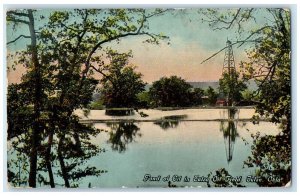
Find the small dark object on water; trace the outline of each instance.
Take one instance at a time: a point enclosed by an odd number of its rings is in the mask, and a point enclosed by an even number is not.
[[[140,116],[143,117],[148,117],[149,115],[143,112],[139,112]]]
[[[134,115],[134,109],[132,108],[107,108],[105,112],[105,115],[114,116],[127,116]]]

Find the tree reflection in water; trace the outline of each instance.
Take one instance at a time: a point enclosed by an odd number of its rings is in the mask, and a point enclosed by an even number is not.
[[[106,125],[111,129],[109,138],[108,143],[111,143],[111,146],[112,150],[120,152],[120,153],[125,152],[129,143],[133,142],[136,137],[141,137],[142,135],[143,134],[139,133],[140,128],[134,123],[132,122],[107,122]]]
[[[233,156],[234,145],[237,137],[239,136],[237,131],[238,115],[239,111],[237,109],[233,108],[229,109],[228,110],[228,120],[220,122],[220,131],[222,131],[224,140],[226,155],[228,164],[232,160]]]
[[[155,125],[159,125],[162,129],[166,130],[170,128],[176,128],[179,124],[180,120],[182,120],[188,117],[186,116],[188,115],[173,115],[171,116],[166,116],[154,122]]]

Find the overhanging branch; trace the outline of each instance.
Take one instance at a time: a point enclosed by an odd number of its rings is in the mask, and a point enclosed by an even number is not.
[[[25,13],[18,12],[14,11],[9,11],[6,13],[16,15],[16,16],[29,17],[29,15]]]
[[[19,36],[15,39],[11,41],[7,42],[7,46],[8,45],[15,42],[21,38],[23,37],[24,38],[32,38],[30,36],[22,35]]]
[[[8,20],[10,21],[18,23],[23,23],[29,25],[29,22],[25,20],[13,18],[13,19]]]

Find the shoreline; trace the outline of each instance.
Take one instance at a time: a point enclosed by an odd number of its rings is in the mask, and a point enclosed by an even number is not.
[[[229,119],[231,120],[225,119],[188,119],[174,120],[156,119],[158,120],[148,119],[143,120],[137,119],[85,119],[83,120],[79,120],[80,123],[85,124],[103,123],[110,122],[130,122],[134,123],[135,122],[199,122],[197,121],[202,122],[208,121],[206,122],[217,121],[221,122],[223,121],[228,122],[226,121],[243,122],[251,122],[254,120],[252,119]],[[258,119],[260,120],[255,120],[255,122],[270,122],[270,119]]]
[[[94,123],[117,122],[176,122],[183,121],[181,122],[196,121],[202,122],[217,121],[232,121],[253,122],[255,123],[261,121],[270,121],[270,118],[262,117],[258,119],[254,119],[252,118],[255,113],[254,107],[245,106],[241,107],[210,107],[208,108],[204,107],[198,108],[194,107],[184,108],[167,108],[145,109],[139,109],[134,111],[133,115],[106,115],[106,109],[98,110],[92,110],[88,111],[84,116],[84,110],[78,110],[75,112],[80,118],[79,122],[85,124]],[[232,109],[236,109],[244,112],[241,113],[239,111],[235,119],[229,118],[228,113],[226,111]],[[220,110],[219,112],[213,110]],[[124,110],[127,108],[121,108]]]
[[[193,109],[230,109],[234,108],[239,109],[255,109],[255,106],[197,106],[193,107],[163,107],[153,108],[149,108],[149,109],[165,111],[172,110],[176,110]]]

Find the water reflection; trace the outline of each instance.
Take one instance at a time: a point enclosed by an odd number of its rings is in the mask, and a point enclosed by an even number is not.
[[[129,143],[133,142],[135,137],[140,137],[143,135],[139,132],[140,128],[135,124],[137,123],[129,122],[107,122],[106,125],[111,129],[108,142],[109,144],[110,142],[112,150],[114,150],[120,152],[125,152]]]
[[[188,115],[173,115],[171,116],[166,116],[154,122],[154,124],[159,126],[163,129],[166,130],[170,128],[176,128],[179,124],[180,120],[182,120],[188,117],[186,116]]]
[[[229,109],[228,110],[228,120],[226,121],[221,121],[220,124],[220,131],[222,131],[224,140],[226,154],[227,160],[227,161],[229,164],[233,157],[234,146],[236,139],[239,135],[237,130],[238,118],[239,111],[237,109],[233,108]]]

